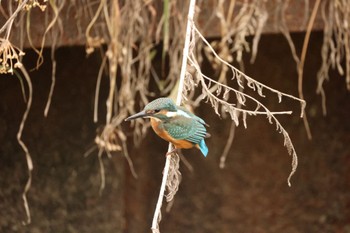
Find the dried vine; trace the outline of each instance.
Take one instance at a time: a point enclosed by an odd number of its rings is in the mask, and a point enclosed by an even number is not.
[[[255,98],[231,87],[214,80],[203,74],[197,61],[194,53],[189,55],[189,62],[196,68],[196,76],[189,75],[185,87],[185,92],[193,90],[200,83],[202,87],[202,91],[201,98],[204,99],[211,104],[214,109],[216,114],[220,115],[219,110],[220,105],[224,110],[230,114],[231,118],[238,127],[239,123],[239,117],[238,113],[242,113],[242,119],[244,127],[247,127],[246,119],[248,115],[255,115],[262,114],[266,116],[271,124],[275,124],[277,131],[283,134],[284,140],[284,145],[287,148],[288,152],[292,157],[292,170],[288,178],[288,185],[291,186],[290,179],[295,172],[298,164],[297,155],[289,135],[277,119],[275,115],[280,114],[291,114],[292,111],[272,112],[263,104]],[[261,97],[266,97],[263,92],[264,89],[277,95],[279,102],[281,102],[283,97],[291,98],[301,103],[301,118],[303,115],[306,103],[305,101],[285,93],[283,93],[254,80],[237,69],[221,58],[210,45],[208,41],[204,37],[194,25],[193,30],[193,36],[198,36],[208,47],[216,58],[229,68],[232,72],[231,80],[235,79],[238,86],[243,89],[247,87],[253,90]],[[248,101],[255,103],[255,109],[239,108],[235,104],[227,102],[229,95],[234,95],[239,104],[245,107]],[[210,86],[212,86],[216,84],[214,90],[210,90]],[[243,79],[247,83],[243,87]]]
[[[345,80],[347,89],[350,90],[350,35],[349,31],[350,17],[350,2],[347,0],[337,0],[335,1],[322,1],[321,6],[321,14],[325,24],[324,29],[323,43],[321,51],[322,63],[321,67],[317,75],[318,84],[317,87],[317,93],[321,94],[322,98],[322,107],[324,115],[327,113],[326,108],[326,94],[323,88],[324,82],[329,79],[329,72],[330,68],[337,70],[339,74],[345,76]],[[345,66],[345,71],[343,67],[343,66]]]

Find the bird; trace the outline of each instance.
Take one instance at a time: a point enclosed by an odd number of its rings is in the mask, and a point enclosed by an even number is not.
[[[207,133],[206,126],[209,127],[204,120],[192,113],[184,107],[176,105],[172,99],[163,97],[156,99],[146,105],[142,111],[126,118],[125,121],[133,120],[139,118],[150,118],[152,128],[157,135],[163,139],[173,144],[175,148],[174,150],[167,153],[167,154],[179,149],[187,149],[195,147],[199,149],[205,158],[208,153],[208,148],[204,139],[210,137],[210,133]]]

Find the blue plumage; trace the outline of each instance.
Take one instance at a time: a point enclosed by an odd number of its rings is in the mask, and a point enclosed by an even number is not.
[[[208,147],[207,147],[204,139],[202,139],[198,145],[199,145],[199,148],[204,156],[205,157],[207,156],[208,152]]]

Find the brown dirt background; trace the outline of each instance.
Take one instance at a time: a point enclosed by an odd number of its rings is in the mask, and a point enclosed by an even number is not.
[[[292,188],[288,187],[286,180],[291,168],[291,159],[283,145],[283,138],[264,117],[247,117],[248,128],[238,127],[225,169],[219,169],[219,159],[228,136],[231,121],[218,118],[207,103],[195,111],[211,125],[209,129],[212,136],[207,142],[210,155],[204,159],[196,149],[183,151],[195,170],[191,172],[181,163],[182,181],[171,211],[162,215],[161,232],[204,233],[220,232],[255,233],[326,233],[331,232],[350,233],[350,93],[345,89],[345,79],[333,72],[330,81],[325,83],[328,115],[322,117],[321,98],[315,92],[317,82],[316,75],[321,62],[320,53],[323,33],[313,33],[306,62],[304,88],[313,140],[308,142],[302,121],[299,117],[299,104],[286,100],[278,105],[276,96],[271,95],[265,102],[274,110],[293,109],[294,115],[279,118],[290,135],[299,156],[299,167],[292,181]],[[22,136],[32,155],[34,163],[33,182],[28,197],[33,221],[28,227],[21,224],[25,217],[21,196],[27,176],[24,154],[16,142],[16,133],[25,107],[18,79],[11,76],[1,76],[0,84],[0,232],[28,232],[32,233],[57,232],[120,232],[131,233],[150,232],[151,221],[159,190],[167,143],[158,138],[150,131],[140,147],[136,148],[129,142],[129,151],[139,178],[133,179],[124,158],[118,153],[111,160],[104,158],[106,170],[106,189],[99,195],[99,172],[96,152],[85,159],[82,154],[92,145],[98,125],[93,123],[93,100],[97,74],[100,62],[97,55],[86,58],[84,48],[79,47],[57,49],[57,81],[49,116],[44,118],[43,113],[49,89],[51,76],[49,51],[45,51],[46,61],[40,69],[31,73],[34,90],[33,105]],[[286,42],[281,35],[264,35],[261,39],[257,60],[253,65],[246,63],[246,74],[278,90],[297,95],[297,79],[295,65]],[[102,86],[100,119],[102,123],[107,84],[105,78]],[[294,34],[293,38],[299,52],[302,44],[303,34]],[[34,65],[36,56],[28,51],[24,63]]]

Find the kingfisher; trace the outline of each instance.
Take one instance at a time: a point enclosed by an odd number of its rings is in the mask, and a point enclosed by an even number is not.
[[[171,98],[159,98],[147,104],[143,110],[125,119],[125,122],[139,118],[150,118],[152,128],[158,136],[174,145],[175,149],[187,149],[195,147],[199,149],[206,158],[208,151],[208,147],[207,147],[204,139],[211,136],[207,132],[205,126],[208,126],[203,119],[195,115],[185,108],[180,106],[177,106]]]

